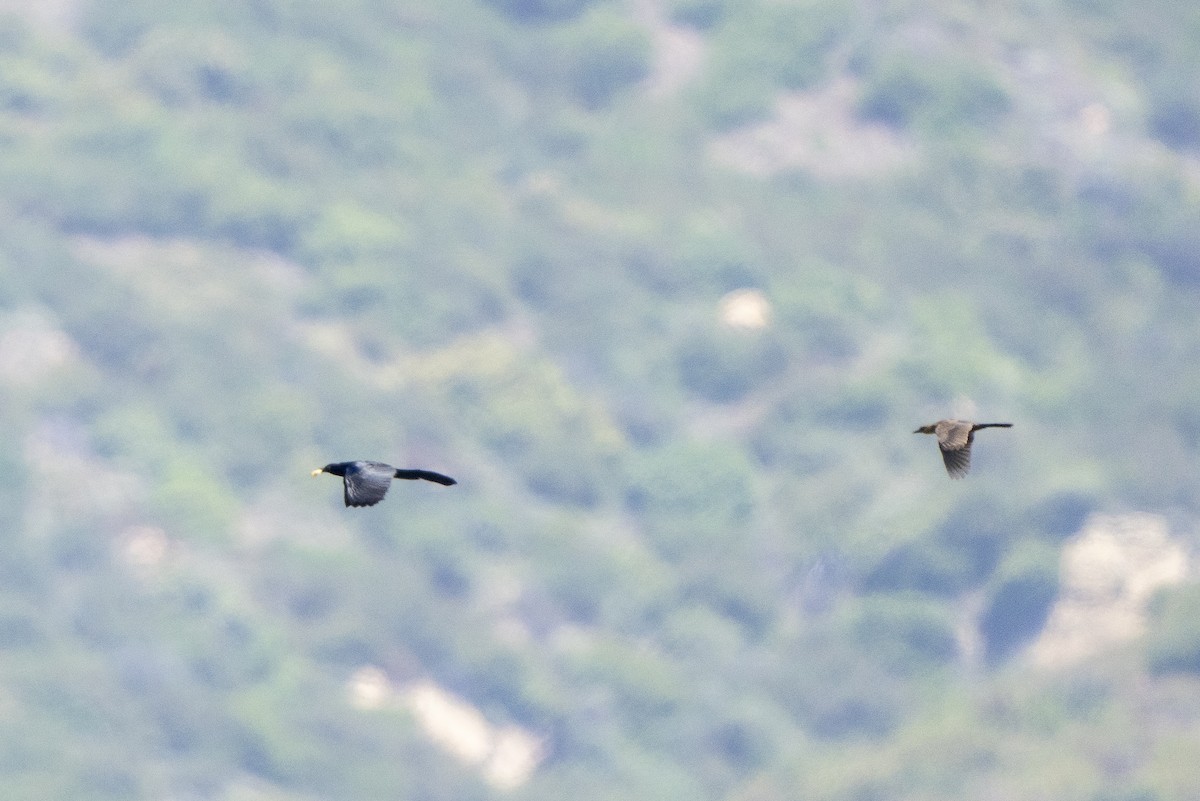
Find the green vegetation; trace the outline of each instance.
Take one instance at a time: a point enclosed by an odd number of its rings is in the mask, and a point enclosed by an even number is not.
[[[1075,0],[998,10],[973,4],[799,0],[447,0],[441,3],[80,0],[64,23],[0,16],[0,425],[7,433],[0,490],[0,778],[10,798],[131,799],[671,799],[709,801],[1020,798],[1066,801],[1182,801],[1200,796],[1200,638],[1194,586],[1163,591],[1142,637],[1059,672],[1036,670],[1024,656],[1060,592],[1059,547],[1095,511],[1167,512],[1188,537],[1200,515],[1200,332],[1199,11],[1183,3]],[[506,791],[430,739],[403,703],[356,704],[350,688],[362,668],[379,668],[397,688],[426,678],[471,703],[494,725],[523,727],[542,740],[545,757],[528,782]],[[356,457],[423,466],[457,476],[454,489],[399,485],[379,508],[344,511],[333,483],[309,479],[312,467]],[[981,439],[968,481],[948,482],[932,442],[909,431],[953,413],[1015,422],[1012,431]],[[694,70],[660,83],[664,24],[701,49]],[[760,328],[721,316],[734,290],[754,289],[770,304]]]

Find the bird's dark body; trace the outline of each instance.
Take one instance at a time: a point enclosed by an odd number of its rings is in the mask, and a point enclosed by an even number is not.
[[[970,421],[947,419],[930,425],[920,427],[912,433],[933,434],[937,436],[939,448],[947,471],[952,479],[960,479],[966,476],[970,469],[971,447],[973,443],[975,431],[986,428],[1012,428],[1012,423],[974,423]]]
[[[399,469],[385,463],[370,461],[352,461],[328,464],[323,468],[313,471],[313,476],[324,472],[343,478],[344,496],[345,506],[350,507],[372,506],[383,500],[394,478],[410,480],[426,480],[446,486],[451,486],[457,483],[455,479],[436,472],[419,469]]]

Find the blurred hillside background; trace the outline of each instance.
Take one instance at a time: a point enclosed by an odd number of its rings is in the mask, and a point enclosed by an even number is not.
[[[0,0],[0,523],[0,786],[6,799],[197,801],[612,801],[1185,801],[1200,798],[1200,591],[1192,564],[1200,502],[1200,5],[1173,1],[1059,0],[1019,3],[883,0],[56,0]],[[344,510],[338,480],[309,469],[356,457],[435,469],[459,478],[459,487],[399,482],[378,508]],[[978,437],[972,477],[950,482],[932,440],[910,432],[947,415],[1016,424]]]

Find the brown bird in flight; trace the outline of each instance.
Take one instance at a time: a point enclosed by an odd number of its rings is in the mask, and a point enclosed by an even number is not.
[[[935,434],[949,476],[953,479],[960,479],[966,476],[970,468],[970,451],[975,431],[985,428],[996,427],[1007,428],[1012,427],[1012,423],[974,423],[970,421],[947,419],[934,424],[919,427],[912,433]]]

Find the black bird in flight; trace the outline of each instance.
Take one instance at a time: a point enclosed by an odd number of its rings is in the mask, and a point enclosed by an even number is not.
[[[980,429],[994,427],[1007,428],[1012,427],[1012,423],[974,423],[970,421],[947,419],[934,424],[919,427],[912,433],[935,434],[949,476],[953,479],[961,479],[968,474],[970,467],[970,452],[974,437],[974,432]]]
[[[393,478],[413,480],[420,479],[451,487],[457,483],[455,479],[432,471],[417,469],[399,469],[384,463],[372,461],[353,461],[349,462],[333,463],[312,471],[311,476],[329,473],[343,478],[345,507],[373,506],[384,498]]]

